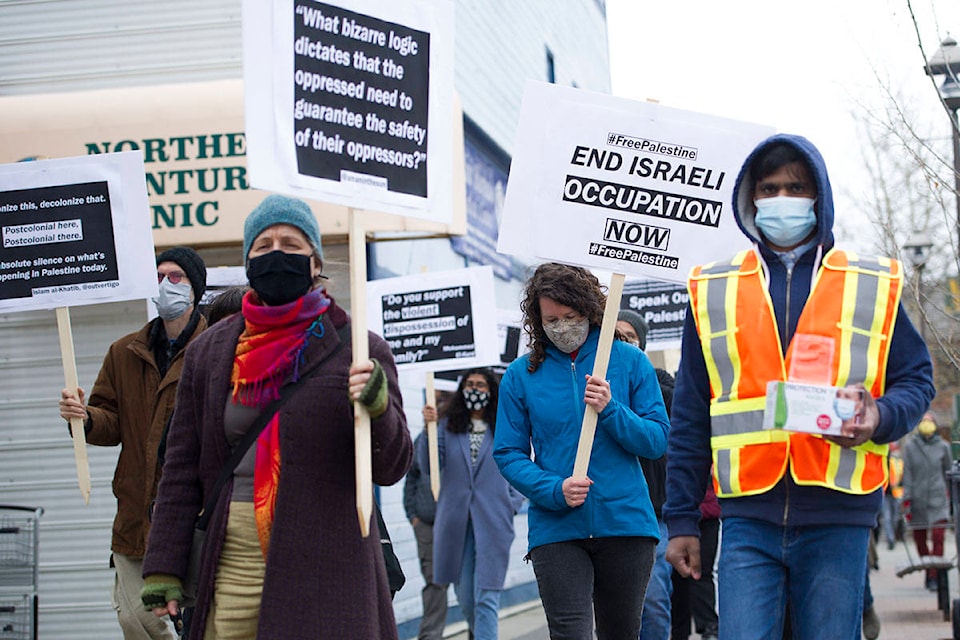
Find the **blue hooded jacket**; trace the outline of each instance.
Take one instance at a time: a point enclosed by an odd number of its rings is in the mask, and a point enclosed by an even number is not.
[[[493,457],[506,480],[531,500],[528,515],[528,548],[570,540],[603,537],[641,536],[659,539],[659,527],[638,457],[657,459],[664,453],[669,425],[656,373],[643,351],[623,341],[613,341],[607,373],[612,398],[598,417],[587,475],[593,482],[583,506],[569,508],[562,493],[562,481],[572,475],[584,413],[585,375],[594,370],[600,328],[594,326],[574,359],[548,343],[545,360],[533,374],[528,371],[529,353],[510,364],[500,384]]]
[[[738,176],[733,195],[734,214],[741,230],[757,247],[768,268],[770,294],[784,350],[789,345],[821,258],[833,245],[834,208],[830,183],[822,156],[809,140],[796,135],[777,134],[760,143],[745,161]],[[699,535],[700,504],[704,496],[712,462],[710,439],[710,387],[704,357],[692,313],[688,307],[683,332],[681,359],[676,384],[668,446],[667,499],[663,512],[670,537]],[[817,221],[815,239],[797,248],[801,253],[789,272],[779,256],[765,245],[754,222],[753,180],[748,169],[757,155],[767,147],[783,142],[799,150],[812,170],[817,189],[816,205]],[[821,487],[796,485],[788,469],[781,481],[770,490],[761,494],[720,500],[722,516],[752,518],[783,526],[847,525],[874,527],[882,498],[882,489],[868,495],[854,495]],[[935,395],[930,357],[925,345],[901,306],[894,326],[888,362],[885,393],[877,402],[881,420],[871,440],[882,445],[901,438],[919,421]]]

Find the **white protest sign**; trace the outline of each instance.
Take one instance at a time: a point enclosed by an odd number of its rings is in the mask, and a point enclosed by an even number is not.
[[[454,202],[451,187],[453,90],[453,4],[451,0],[333,0],[327,3],[310,0],[243,0],[243,26],[247,161],[252,186],[364,209],[449,223]]]
[[[156,269],[142,154],[136,151],[0,165],[0,311],[24,311],[156,297],[157,293]]]
[[[680,348],[683,328],[689,300],[689,295],[685,286],[665,281],[644,279],[625,281],[620,309],[635,311],[643,317],[648,326],[645,351],[649,352]]]
[[[456,270],[376,280],[367,282],[368,326],[370,330],[383,336],[391,347],[399,371],[432,371],[493,365],[500,361],[492,269],[489,265]]]
[[[734,218],[731,203],[732,190],[742,162],[759,141],[775,133],[772,128],[549,84],[529,81],[525,89],[505,201],[498,251],[506,254],[551,260],[619,273],[683,282],[693,266],[729,255],[748,244]]]

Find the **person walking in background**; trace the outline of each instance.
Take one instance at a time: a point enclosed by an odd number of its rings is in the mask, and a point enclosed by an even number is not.
[[[141,568],[150,526],[150,507],[155,497],[161,472],[159,463],[181,373],[185,348],[202,333],[208,324],[197,310],[206,286],[206,268],[198,253],[187,247],[173,247],[156,256],[159,296],[153,300],[159,315],[137,331],[118,339],[109,348],[86,405],[84,389],[62,389],[59,405],[60,416],[68,421],[72,418],[83,419],[87,442],[96,446],[121,446],[114,477],[113,491],[118,503],[113,526],[111,566],[116,569],[112,599],[125,640],[166,639],[176,637],[168,624],[142,609],[139,595],[142,587]]]
[[[514,516],[522,506],[522,496],[505,481],[492,457],[498,402],[498,380],[490,368],[469,369],[461,376],[456,393],[451,396],[443,408],[438,427],[438,448],[441,479],[434,533],[434,579],[443,583],[452,583],[466,621],[471,638],[478,640],[497,640],[499,626],[498,613],[500,596],[509,563],[509,554],[514,535]],[[421,468],[430,468],[427,440],[423,437],[417,450],[417,461]],[[438,421],[437,408],[426,405],[422,409],[424,422]]]
[[[892,550],[897,540],[902,532],[901,507],[903,496],[903,479],[904,467],[900,443],[898,441],[890,443],[890,450],[888,458],[889,476],[888,484],[885,490],[881,510],[881,527],[888,550]]]
[[[584,640],[596,633],[599,640],[636,640],[639,635],[644,596],[654,561],[659,529],[639,458],[657,459],[664,454],[669,424],[655,370],[641,350],[614,339],[605,378],[592,375],[606,298],[596,277],[586,269],[555,263],[541,264],[525,284],[521,308],[524,328],[530,339],[531,351],[510,364],[501,383],[494,456],[505,478],[531,501],[528,516],[528,547],[552,640]],[[598,414],[587,478],[572,477],[583,419],[587,404]]]
[[[372,482],[381,486],[399,482],[408,469],[413,455],[392,353],[383,338],[368,333],[370,359],[353,363],[348,316],[323,287],[320,231],[310,207],[301,200],[270,194],[245,220],[243,254],[251,290],[244,296],[241,313],[224,318],[200,337],[186,354],[143,572],[142,604],[157,616],[177,615],[197,514],[212,501],[190,632],[192,639],[233,638],[276,640],[298,637],[330,639],[396,640],[398,636],[377,521],[372,519],[368,537],[361,536],[356,509],[354,402],[361,402],[370,414]],[[263,428],[222,489],[215,486],[233,447],[241,443],[259,417]],[[281,410],[259,415],[294,384]]]
[[[901,307],[902,271],[898,261],[834,249],[832,192],[823,157],[810,141],[797,135],[779,134],[762,141],[746,158],[734,185],[733,214],[741,230],[753,246],[729,258],[693,268],[689,278],[690,306],[685,317],[676,392],[668,450],[666,519],[670,537],[667,558],[682,575],[701,576],[700,509],[711,470],[723,517],[718,575],[720,635],[725,638],[780,638],[788,600],[795,639],[860,640],[868,539],[876,523],[887,475],[887,444],[898,439],[920,418],[935,395],[930,357],[922,339]],[[789,381],[848,389],[857,395],[854,417],[843,421],[840,436],[762,429],[768,382]]]
[[[707,482],[707,494],[700,506],[701,516],[699,524],[700,539],[701,575],[695,579],[691,576],[682,577],[678,572],[673,572],[673,592],[671,600],[673,621],[671,632],[671,640],[685,640],[689,638],[692,618],[696,632],[700,634],[701,640],[717,640],[719,632],[719,620],[716,608],[716,586],[714,578],[714,566],[719,545],[720,531],[720,506],[711,482]]]
[[[666,498],[666,456],[654,460],[640,458],[641,467],[645,478],[660,531],[660,539],[656,548],[655,559],[644,600],[640,640],[668,640],[670,636],[672,610],[671,601],[673,586],[671,577],[673,572],[665,557],[667,545],[667,530],[662,518],[662,506]],[[618,314],[616,328],[617,336],[645,352],[648,325],[639,313],[629,310],[621,310]],[[667,415],[671,409],[675,382],[673,376],[663,369],[655,368]]]
[[[950,447],[937,433],[937,426],[933,414],[928,412],[918,424],[914,434],[907,439],[903,449],[904,474],[903,478],[904,506],[909,519],[910,528],[919,556],[943,556],[945,530],[949,523],[949,494],[946,474],[950,469],[952,458]],[[926,573],[925,587],[933,592],[937,590],[936,570],[928,569]]]
[[[423,611],[417,640],[441,640],[445,624],[447,609],[447,585],[434,582],[433,555],[433,534],[436,510],[436,503],[432,495],[429,471],[423,470],[415,456],[405,479],[403,494],[403,503],[407,518],[414,530],[421,573],[425,583],[421,593]],[[426,439],[425,429],[414,439],[414,451],[418,450]]]

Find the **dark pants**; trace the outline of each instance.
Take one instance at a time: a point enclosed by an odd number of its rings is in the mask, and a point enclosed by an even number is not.
[[[718,632],[718,616],[716,610],[715,586],[713,569],[717,552],[720,524],[719,519],[704,519],[700,523],[701,565],[701,578],[697,580],[681,577],[678,572],[673,572],[673,594],[671,598],[672,612],[672,623],[671,640],[688,640],[691,629],[690,621],[692,616],[698,634],[716,636]]]
[[[535,547],[530,553],[549,629],[551,640],[589,640],[593,638],[595,615],[597,640],[636,640],[639,633],[644,596],[655,557],[656,540],[644,537],[609,537],[567,541]]]
[[[418,520],[414,528],[417,545],[421,571],[425,584],[421,592],[422,598],[423,612],[418,636],[418,640],[441,640],[445,624],[447,608],[447,585],[441,585],[433,583],[433,525]]]

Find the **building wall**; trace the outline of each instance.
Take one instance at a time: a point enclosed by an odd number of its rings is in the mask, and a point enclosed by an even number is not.
[[[111,524],[116,505],[110,489],[116,449],[90,447],[93,492],[90,504],[84,506],[76,486],[71,443],[55,406],[63,381],[52,311],[0,315],[0,425],[0,502],[45,507],[40,526],[40,638],[120,638],[120,632],[108,598],[113,576],[107,565]],[[144,0],[0,0],[0,100],[5,96],[41,96],[69,114],[72,93],[104,89],[242,79],[241,0],[171,0],[161,3]],[[606,26],[602,0],[456,0],[455,5],[455,81],[465,117],[483,133],[486,153],[510,158],[525,81],[547,79],[547,51],[552,53],[555,82],[602,92],[610,90]],[[137,328],[146,320],[145,304],[137,301],[75,309],[73,323],[81,387],[90,388],[108,344],[121,335]],[[469,266],[467,260],[453,251],[447,238],[399,240],[374,244],[370,272],[397,275]],[[401,506],[402,484],[380,490],[384,514],[408,580],[394,603],[400,628],[410,629],[420,613],[420,578],[414,540]],[[506,588],[530,587],[533,572],[521,559],[526,550],[526,515],[517,517],[517,537]],[[404,375],[401,381],[412,435],[422,428],[419,409],[423,403],[423,376]],[[516,309],[521,281],[518,277],[496,281],[497,307]],[[201,252],[211,265],[239,264],[239,246],[202,247]],[[346,257],[345,246],[325,247],[326,255]],[[338,300],[346,302],[347,282],[337,282]],[[191,244],[188,230],[176,243]],[[111,118],[109,103],[103,105],[103,119]],[[345,261],[338,272],[348,273]]]

